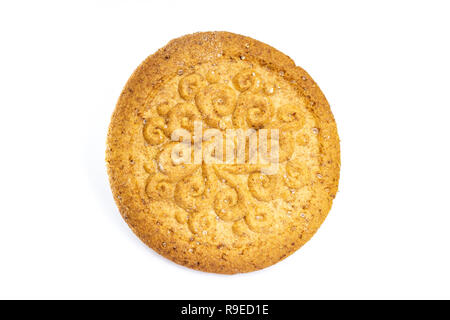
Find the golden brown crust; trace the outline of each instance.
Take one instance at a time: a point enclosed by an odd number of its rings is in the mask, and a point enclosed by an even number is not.
[[[252,271],[267,267],[285,258],[306,243],[317,230],[329,212],[338,187],[340,164],[339,140],[334,119],[327,101],[318,86],[304,70],[296,65],[290,58],[277,50],[263,43],[247,37],[226,32],[203,32],[184,36],[172,41],[145,60],[133,73],[122,92],[112,117],[107,140],[106,162],[112,190],[115,200],[124,219],[138,237],[157,252],[179,264],[202,271],[229,274]],[[160,213],[152,215],[152,199],[143,195],[141,181],[146,179],[140,171],[135,170],[135,154],[130,146],[136,142],[138,132],[142,135],[142,122],[145,118],[145,106],[150,97],[154,96],[169,79],[191,73],[197,65],[219,63],[226,59],[244,60],[277,75],[289,83],[298,96],[305,98],[307,108],[315,118],[318,153],[317,152],[318,172],[314,174],[312,185],[314,195],[303,208],[302,215],[308,215],[308,225],[305,229],[303,220],[293,220],[289,225],[289,232],[279,233],[264,238],[264,245],[258,242],[238,241],[232,245],[225,245],[209,242],[207,237],[203,243],[201,237],[186,237],[187,233],[181,223],[179,231],[166,224]],[[246,223],[252,227],[252,213],[232,225],[234,234],[254,232],[241,226]],[[187,224],[195,225],[194,219],[189,220],[184,211],[174,207],[167,215]],[[207,78],[215,78],[209,74]]]

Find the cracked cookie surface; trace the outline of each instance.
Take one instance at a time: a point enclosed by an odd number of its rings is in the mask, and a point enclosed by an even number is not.
[[[106,158],[112,191],[122,216],[139,238],[160,254],[178,263],[198,270],[228,274],[253,271],[272,265],[295,251],[310,239],[327,215],[337,191],[340,165],[339,142],[335,122],[326,99],[311,77],[288,57],[270,46],[250,38],[226,32],[205,32],[185,36],[174,40],[144,61],[130,78],[121,95],[111,120],[108,136]],[[224,134],[228,129],[277,129],[279,133],[279,155],[276,173],[265,174],[265,164],[252,160],[248,148],[242,154],[244,163],[178,163],[171,158],[174,148],[179,148],[179,143],[171,140],[173,131],[180,128],[194,135],[194,121],[202,121],[203,130],[212,129]],[[209,151],[208,142],[202,141],[202,156],[215,157]],[[186,153],[193,158],[193,151],[179,149],[179,153]],[[265,163],[272,163],[271,154],[266,154]],[[249,135],[246,140],[255,138],[259,146],[259,138]],[[271,146],[269,133],[267,145]]]

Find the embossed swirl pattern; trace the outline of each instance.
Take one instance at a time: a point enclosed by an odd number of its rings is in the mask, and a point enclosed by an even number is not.
[[[232,224],[231,229],[236,236],[242,236],[251,232],[269,232],[274,220],[266,203],[279,198],[289,201],[282,191],[284,187],[292,192],[310,183],[311,175],[307,166],[299,161],[291,160],[295,145],[304,145],[308,143],[307,137],[296,134],[305,125],[305,117],[300,106],[293,104],[274,106],[271,99],[276,89],[271,83],[265,83],[257,72],[251,69],[244,69],[234,76],[230,84],[220,82],[220,77],[212,69],[204,76],[196,72],[182,77],[178,83],[178,95],[185,101],[172,106],[166,101],[156,105],[157,116],[146,119],[143,131],[144,140],[151,146],[156,146],[161,150],[149,166],[155,166],[147,171],[149,175],[146,186],[146,194],[151,199],[164,201],[171,200],[185,213],[177,213],[175,218],[179,223],[187,224],[192,234],[213,236],[217,222],[221,220]],[[270,175],[264,174],[260,165],[248,163],[248,150],[246,150],[246,162],[242,164],[213,165],[204,163],[200,165],[175,163],[171,158],[172,149],[179,144],[170,140],[170,135],[175,129],[183,128],[193,133],[195,120],[202,120],[207,126],[221,130],[232,128],[248,129],[275,128],[279,130],[279,161],[283,168],[279,173]],[[239,176],[246,178],[247,184],[237,182]]]

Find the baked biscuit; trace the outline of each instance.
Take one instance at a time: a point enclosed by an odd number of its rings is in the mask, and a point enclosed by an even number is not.
[[[113,195],[123,217],[135,234],[152,249],[179,264],[202,271],[229,274],[248,272],[267,267],[285,258],[306,243],[317,230],[329,212],[338,187],[340,160],[339,140],[334,119],[324,95],[308,74],[287,56],[272,47],[248,37],[226,32],[201,32],[175,39],[146,59],[134,72],[124,88],[112,117],[107,140],[106,162]],[[236,135],[220,144],[220,136],[234,129],[242,130],[246,135]],[[228,149],[233,156],[225,161],[221,149],[228,158]],[[254,151],[264,150],[268,151],[255,155]],[[238,150],[238,139],[244,147]],[[200,132],[195,128],[201,122]],[[183,134],[174,137],[175,131]]]

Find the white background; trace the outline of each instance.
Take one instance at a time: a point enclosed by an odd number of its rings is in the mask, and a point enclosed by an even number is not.
[[[0,298],[91,298],[206,299],[395,298],[450,298],[450,181],[449,120],[450,32],[449,3],[444,1],[241,1],[85,1],[60,2],[5,1],[0,4],[0,140]],[[136,238],[119,215],[109,188],[104,161],[106,133],[111,114],[124,84],[141,61],[174,38],[191,32],[225,30],[250,36],[269,44],[289,55],[312,75],[327,96],[336,119],[341,140],[342,160],[340,190],[328,218],[313,239],[292,256],[270,268],[254,273],[232,276],[215,275],[189,270],[160,257]]]

